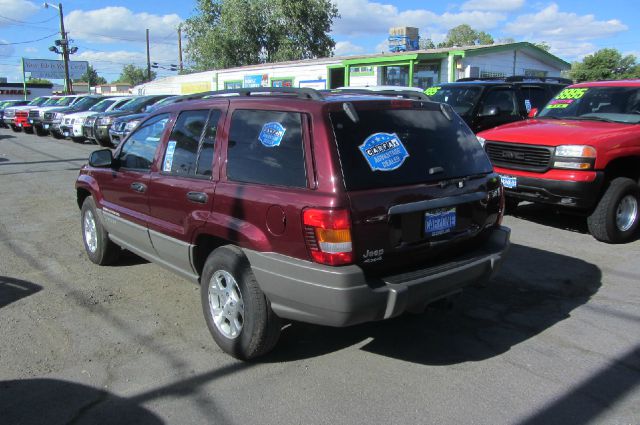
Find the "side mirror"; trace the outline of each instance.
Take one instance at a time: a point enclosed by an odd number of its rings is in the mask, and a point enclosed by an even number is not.
[[[491,117],[499,115],[500,111],[500,109],[496,106],[490,106],[485,108],[484,108],[480,116],[485,117]]]
[[[528,116],[528,118],[533,118],[539,113],[538,108],[533,108],[529,111]]]
[[[107,168],[113,166],[113,157],[111,149],[101,149],[91,153],[89,159],[89,165],[93,167],[102,168]]]

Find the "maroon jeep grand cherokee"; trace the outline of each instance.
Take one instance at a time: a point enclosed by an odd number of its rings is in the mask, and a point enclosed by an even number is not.
[[[508,247],[510,231],[501,225],[504,201],[500,180],[475,136],[449,106],[421,99],[413,100],[361,94],[324,95],[309,89],[244,89],[229,93],[214,92],[203,99],[180,102],[152,113],[113,153],[109,150],[95,151],[76,181],[78,204],[81,208],[83,241],[89,258],[96,264],[113,263],[123,247],[201,285],[201,298],[207,325],[220,348],[237,358],[249,359],[270,351],[276,343],[280,332],[280,318],[334,326],[344,326],[393,317],[407,311],[419,311],[431,302],[453,294],[470,284],[488,281],[499,265]]]

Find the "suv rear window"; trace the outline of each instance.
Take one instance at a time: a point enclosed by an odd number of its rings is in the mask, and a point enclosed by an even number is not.
[[[330,113],[338,147],[345,184],[347,190],[362,190],[383,187],[403,186],[447,179],[488,173],[492,171],[492,167],[484,151],[473,133],[456,114],[451,114],[452,120],[447,119],[440,109],[439,104],[430,103],[419,109],[389,109],[357,110],[360,122],[354,123],[344,111]],[[386,171],[373,169],[360,147],[368,140],[374,140],[378,137],[383,138],[395,136],[408,155],[397,168]]]

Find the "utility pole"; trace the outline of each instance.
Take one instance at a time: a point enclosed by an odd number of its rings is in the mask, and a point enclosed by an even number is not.
[[[60,45],[62,49],[62,53],[64,65],[65,85],[65,94],[72,94],[72,84],[70,79],[69,70],[69,45],[67,35],[64,26],[63,8],[61,2],[57,6],[48,3],[44,3],[44,8],[53,7],[59,11],[60,25],[60,32],[61,36]]]
[[[182,48],[181,25],[178,25],[178,30],[177,28],[178,34],[178,50],[179,68],[180,74],[183,70],[183,65]]]
[[[146,43],[147,63],[147,81],[151,81],[151,73],[150,52],[149,33],[149,29],[146,29]]]

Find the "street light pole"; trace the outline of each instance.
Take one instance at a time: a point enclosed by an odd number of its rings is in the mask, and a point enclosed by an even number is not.
[[[60,23],[61,44],[64,67],[65,81],[65,94],[72,94],[72,84],[70,79],[69,70],[69,46],[66,32],[64,26],[63,8],[60,2],[57,7],[54,4],[44,3],[44,8],[53,7],[59,11]]]

